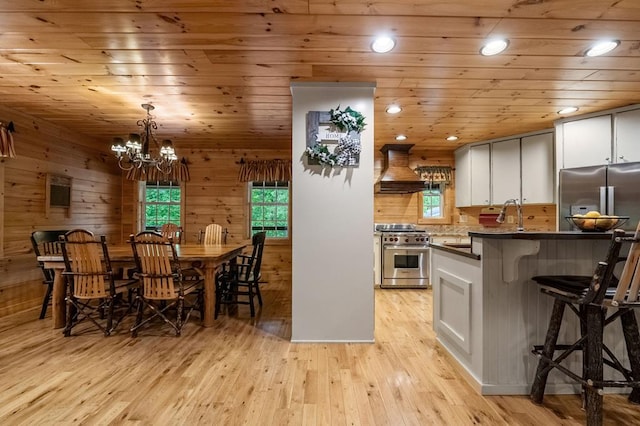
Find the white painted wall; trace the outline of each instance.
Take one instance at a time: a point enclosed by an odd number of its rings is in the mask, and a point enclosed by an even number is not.
[[[372,342],[374,338],[374,299],[373,252],[371,248],[371,236],[373,231],[374,139],[374,110],[373,99],[375,87],[372,83],[294,83],[291,87],[293,97],[292,150],[293,167],[292,196],[292,342]],[[367,125],[361,136],[362,149],[359,167],[327,168],[306,165],[306,114],[310,111],[328,111],[339,106],[343,109],[349,106],[363,114]]]

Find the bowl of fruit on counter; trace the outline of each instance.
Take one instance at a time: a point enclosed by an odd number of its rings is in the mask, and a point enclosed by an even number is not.
[[[629,218],[628,216],[621,216],[603,215],[596,211],[590,211],[585,214],[577,214],[565,217],[569,222],[584,232],[605,232],[620,226],[626,222]]]

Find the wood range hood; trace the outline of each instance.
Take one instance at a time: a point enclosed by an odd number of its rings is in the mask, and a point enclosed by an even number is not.
[[[423,191],[425,187],[425,182],[420,179],[419,175],[414,172],[409,166],[409,151],[415,145],[411,144],[386,144],[380,150],[384,155],[383,169],[379,178],[374,187],[374,192],[381,194],[405,194]]]

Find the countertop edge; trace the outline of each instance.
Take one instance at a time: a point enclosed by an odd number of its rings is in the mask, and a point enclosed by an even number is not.
[[[476,260],[481,260],[481,255],[465,251],[459,248],[448,246],[438,243],[431,243],[430,246],[431,248],[449,253]]]
[[[603,232],[590,232],[570,231],[548,232],[510,232],[498,233],[470,231],[468,234],[473,238],[498,239],[534,240],[607,240],[611,239],[612,233],[611,231]]]

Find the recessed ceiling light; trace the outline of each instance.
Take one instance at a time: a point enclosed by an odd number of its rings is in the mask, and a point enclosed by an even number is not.
[[[386,53],[392,50],[395,46],[395,40],[387,36],[382,36],[375,39],[371,46],[372,50],[377,53]]]
[[[390,114],[394,114],[398,113],[402,111],[402,109],[400,106],[393,104],[395,105],[390,105],[386,108],[386,112]]]
[[[454,135],[451,135],[446,138],[447,141],[454,141],[458,140],[458,137]]]
[[[403,141],[407,139],[407,136],[400,134],[402,135],[397,135],[395,139],[398,141]]]
[[[573,107],[566,107],[556,112],[559,114],[569,114],[578,111],[579,107],[575,107],[571,106]]]
[[[586,52],[586,56],[593,57],[602,55],[607,53],[611,51],[617,47],[621,43],[617,40],[608,40],[606,41],[601,41],[595,44],[590,48]]]
[[[480,53],[485,56],[490,56],[495,55],[500,53],[506,49],[509,43],[509,41],[505,39],[496,39],[488,42],[481,48]]]

